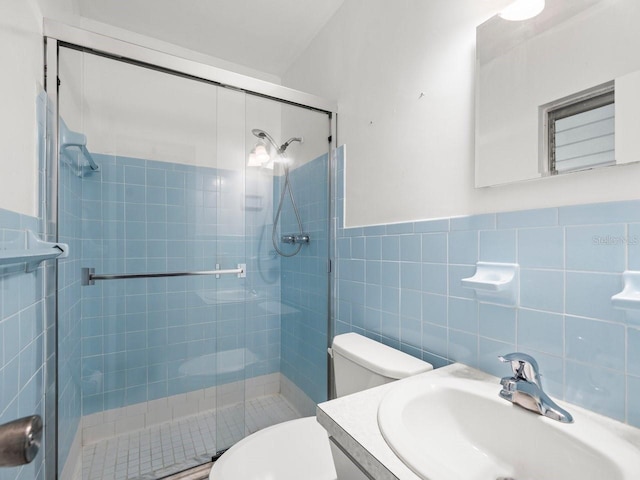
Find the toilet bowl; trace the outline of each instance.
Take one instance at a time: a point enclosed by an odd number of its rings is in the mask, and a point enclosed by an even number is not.
[[[315,416],[289,421],[261,430],[243,439],[222,455],[216,462],[210,473],[209,480],[336,480],[337,476],[333,461],[327,431],[317,423]],[[280,457],[285,461],[272,461]],[[302,477],[300,472],[304,472]]]
[[[315,417],[307,417],[272,426],[250,435],[232,447],[215,462],[210,472],[209,480],[363,480],[368,478],[330,441],[326,430],[318,424]],[[353,332],[336,336],[329,351],[333,360],[337,396],[343,396],[433,369],[430,364]]]

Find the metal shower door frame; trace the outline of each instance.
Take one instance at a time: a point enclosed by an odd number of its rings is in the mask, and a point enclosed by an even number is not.
[[[62,46],[90,52],[99,55],[176,75],[185,77],[291,105],[328,114],[328,163],[327,170],[328,216],[327,227],[329,234],[327,276],[327,348],[334,334],[333,315],[334,272],[333,265],[335,230],[333,223],[333,211],[334,207],[332,181],[334,174],[334,154],[337,144],[337,103],[317,96],[192,60],[75,27],[44,18],[44,83],[48,98],[47,117],[54,121],[47,123],[47,151],[45,169],[41,174],[42,211],[46,241],[58,241],[59,161],[59,100],[58,96],[59,50]],[[47,322],[46,365],[45,425],[49,425],[52,415],[54,426],[45,427],[46,448],[45,467],[45,480],[58,480],[58,355],[58,289],[57,278],[58,264],[56,260],[45,267],[44,302]],[[328,376],[327,394],[332,397],[333,374],[327,354]]]

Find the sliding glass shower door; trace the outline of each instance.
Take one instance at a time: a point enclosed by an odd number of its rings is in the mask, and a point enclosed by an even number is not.
[[[71,245],[72,256],[61,265],[59,279],[59,464],[64,466],[78,436],[82,436],[84,478],[105,478],[127,472],[122,478],[159,477],[206,461],[244,433],[244,409],[236,409],[224,419],[230,435],[218,436],[216,408],[228,403],[243,405],[245,349],[245,219],[240,200],[244,197],[244,134],[243,107],[245,94],[73,49],[60,49],[60,185],[59,236]]]
[[[82,479],[155,479],[204,463],[251,433],[276,423],[315,413],[315,404],[327,398],[328,373],[326,348],[329,340],[329,116],[324,112],[299,107],[183,75],[65,45],[59,49],[59,128],[58,237],[70,246],[70,257],[59,262],[57,343],[58,383],[58,476],[64,480],[74,478],[75,469],[82,468]]]

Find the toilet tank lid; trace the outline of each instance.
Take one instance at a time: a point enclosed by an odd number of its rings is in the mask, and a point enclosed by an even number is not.
[[[389,378],[400,379],[434,369],[432,365],[403,352],[353,332],[335,336],[332,345],[333,352],[338,354],[376,373]]]

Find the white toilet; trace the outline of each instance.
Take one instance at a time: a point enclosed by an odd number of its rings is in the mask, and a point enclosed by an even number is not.
[[[357,480],[368,478],[329,440],[326,430],[317,422],[315,417],[307,417],[272,426],[250,435],[232,447],[217,460],[208,476],[210,480]],[[430,370],[432,365],[409,355],[355,333],[335,336],[330,352],[333,360],[337,396],[343,396]]]

